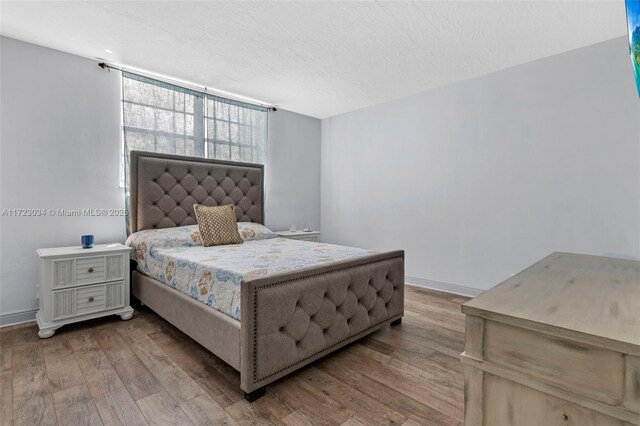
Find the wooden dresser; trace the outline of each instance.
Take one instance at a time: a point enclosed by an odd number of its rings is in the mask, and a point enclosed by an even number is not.
[[[554,253],[544,259],[462,306],[462,311],[466,316],[466,344],[461,359],[465,367],[465,425],[501,426],[506,425],[614,425],[627,426],[640,424],[640,262],[620,259],[563,253]]]

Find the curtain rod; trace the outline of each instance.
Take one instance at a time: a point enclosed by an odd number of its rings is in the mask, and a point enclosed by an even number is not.
[[[274,105],[263,103],[249,98],[245,98],[241,96],[235,96],[226,92],[208,88],[205,86],[199,86],[184,82],[173,80],[169,78],[164,78],[150,73],[146,73],[138,70],[130,70],[124,67],[112,65],[105,62],[99,62],[98,65],[100,68],[109,70],[113,69],[118,71],[125,72],[160,81],[166,83],[181,87],[201,93],[214,95],[217,96],[234,101],[238,101],[263,107],[270,111],[276,112],[278,108]]]

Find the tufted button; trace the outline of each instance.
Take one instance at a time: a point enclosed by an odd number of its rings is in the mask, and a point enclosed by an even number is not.
[[[280,326],[278,330],[281,332],[284,332],[285,327],[284,326],[281,326],[281,328]]]

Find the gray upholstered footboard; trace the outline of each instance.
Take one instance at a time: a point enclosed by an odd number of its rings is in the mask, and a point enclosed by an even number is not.
[[[248,281],[242,283],[241,330],[241,388],[246,392],[251,392],[317,359],[402,317],[404,309],[404,251],[396,251],[369,256],[360,259],[332,264],[322,268],[315,268]]]

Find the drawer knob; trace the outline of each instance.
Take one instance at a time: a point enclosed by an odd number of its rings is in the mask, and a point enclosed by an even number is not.
[[[94,302],[95,298],[94,300],[94,297],[89,297],[88,301],[90,302]]]
[[[93,273],[94,271],[94,267],[93,269],[92,267],[88,269],[88,273]]]

